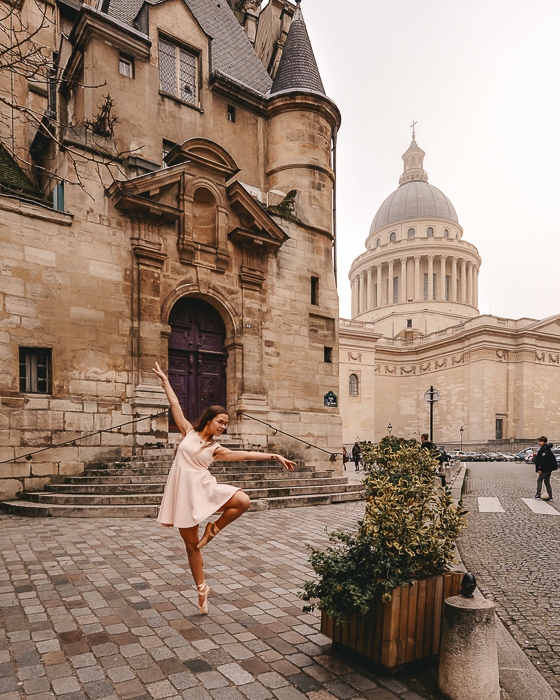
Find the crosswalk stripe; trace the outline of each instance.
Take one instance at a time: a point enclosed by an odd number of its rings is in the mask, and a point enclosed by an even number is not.
[[[535,513],[540,514],[556,515],[556,516],[560,515],[560,511],[556,510],[554,507],[542,500],[538,499],[533,499],[524,498],[520,499]]]
[[[478,504],[479,512],[505,512],[505,511],[501,504],[499,499],[495,497],[478,497]]]

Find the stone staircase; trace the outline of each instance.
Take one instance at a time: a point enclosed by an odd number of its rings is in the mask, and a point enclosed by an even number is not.
[[[50,483],[42,492],[25,492],[20,500],[1,502],[0,507],[6,513],[30,517],[122,517],[155,518],[175,450],[171,447],[156,449],[144,449],[143,454],[112,463],[96,463],[88,465],[81,476],[67,477],[63,483]],[[331,471],[311,471],[301,464],[296,472],[289,472],[280,465],[269,461],[231,462],[215,461],[209,469],[220,482],[236,485],[247,493],[252,500],[251,511],[335,503],[359,500],[361,493],[361,484],[349,484],[347,477],[334,477]],[[228,447],[234,449],[241,446],[233,442]]]

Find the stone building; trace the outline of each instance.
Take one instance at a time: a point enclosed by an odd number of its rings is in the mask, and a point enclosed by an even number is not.
[[[374,218],[366,243],[366,251],[355,260],[349,274],[352,287],[352,320],[340,320],[340,403],[345,443],[353,443],[355,439],[378,440],[390,430],[397,435],[417,439],[429,427],[429,405],[423,397],[432,386],[439,391],[440,399],[434,406],[434,440],[451,446],[480,445],[494,440],[501,448],[534,440],[540,434],[559,437],[560,403],[560,315],[542,320],[510,319],[478,314],[478,276],[481,260],[476,247],[465,240],[454,205],[441,191],[429,183],[423,164],[425,154],[412,136],[412,143],[403,156],[404,168],[398,187],[382,204]]]
[[[36,28],[49,64],[31,77],[0,78],[1,94],[42,114],[40,121],[0,119],[0,463],[26,452],[166,411],[167,401],[151,368],[158,359],[167,370],[190,420],[209,404],[222,403],[229,408],[232,432],[259,443],[270,430],[247,415],[330,450],[341,449],[341,421],[337,407],[324,398],[338,391],[338,300],[332,262],[333,142],[341,122],[338,108],[325,93],[299,4],[273,0],[263,10],[256,0],[104,0],[94,6],[69,0],[55,0],[46,10],[49,21],[42,25],[38,7],[27,1],[16,10],[22,27]],[[166,414],[34,456],[34,460],[0,465],[0,497],[11,497],[23,488],[40,488],[49,478],[80,472],[85,461],[129,453],[137,446],[168,438]],[[278,435],[275,442],[310,462],[320,453],[300,453],[296,443]]]

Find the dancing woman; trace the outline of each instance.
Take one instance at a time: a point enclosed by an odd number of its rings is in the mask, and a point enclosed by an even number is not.
[[[250,499],[242,490],[234,486],[218,483],[207,469],[213,461],[277,460],[289,471],[294,471],[295,463],[277,454],[230,450],[214,442],[213,438],[222,434],[227,427],[229,419],[226,410],[220,406],[212,406],[205,410],[194,426],[185,418],[177,397],[171,386],[167,377],[156,361],[153,371],[160,379],[169,402],[174,420],[183,437],[178,447],[175,459],[169,473],[157,521],[165,527],[177,527],[186,547],[189,564],[198,592],[200,614],[208,614],[208,596],[211,589],[205,582],[201,549],[209,543],[220,531],[247,511],[250,505]],[[204,533],[200,539],[198,525],[215,512],[222,512],[218,519],[207,524]]]

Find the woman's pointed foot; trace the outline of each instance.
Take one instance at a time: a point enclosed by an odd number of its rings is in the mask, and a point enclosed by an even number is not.
[[[200,550],[210,542],[220,531],[215,522],[209,522],[206,526],[204,533],[196,547],[197,550]]]
[[[202,583],[197,585],[198,597],[199,595],[198,602],[200,614],[208,614],[208,597],[211,590],[210,586],[207,585],[205,581]]]

